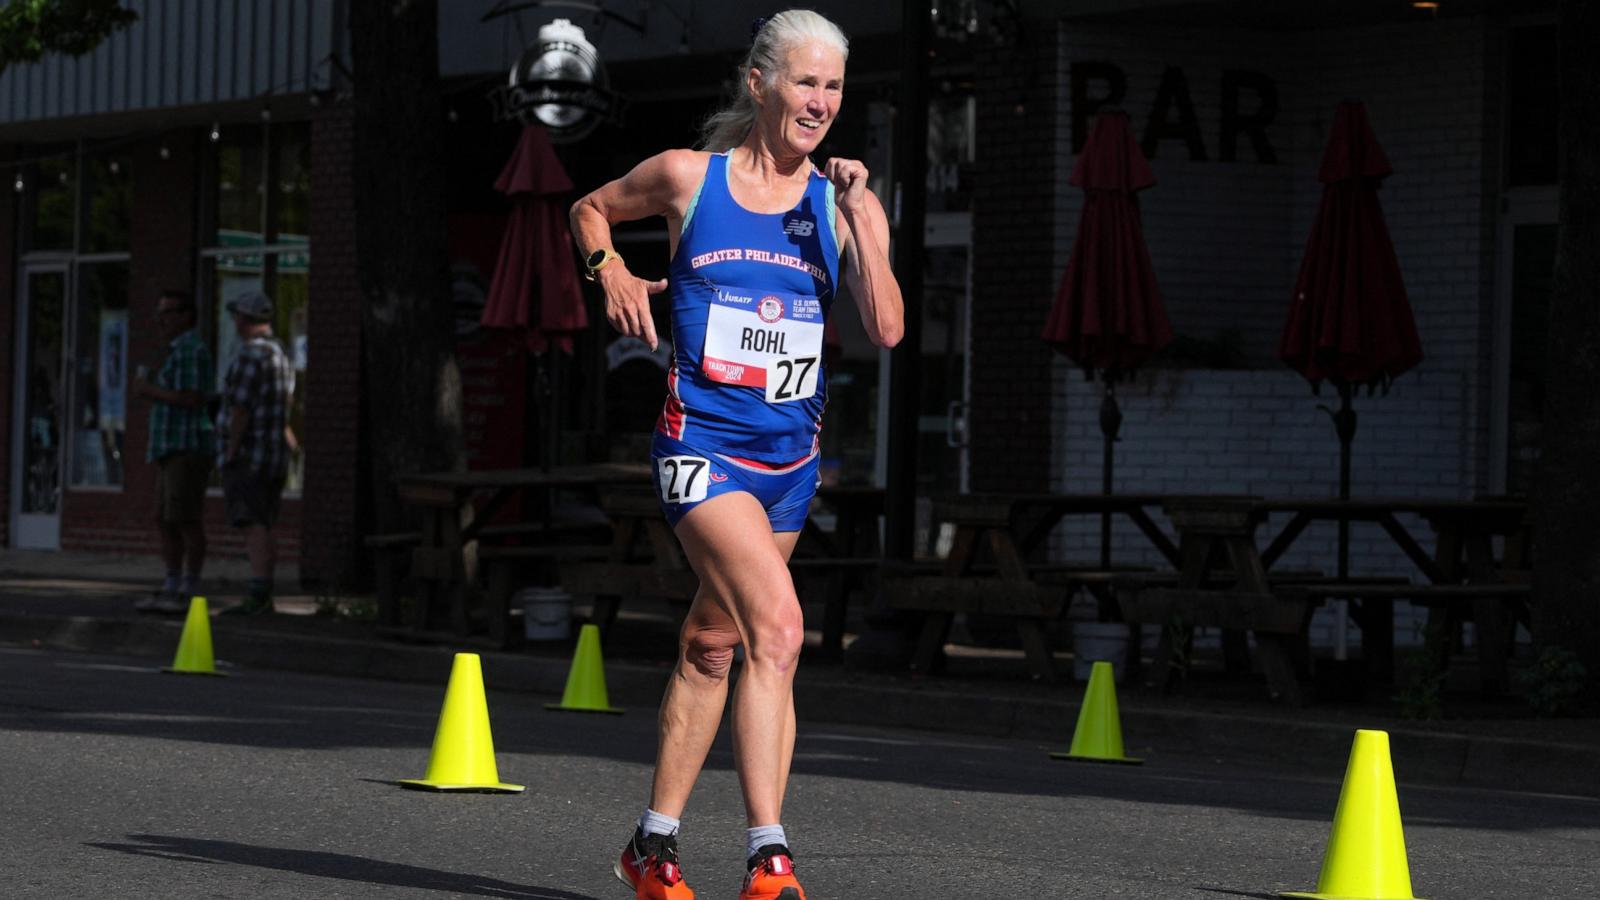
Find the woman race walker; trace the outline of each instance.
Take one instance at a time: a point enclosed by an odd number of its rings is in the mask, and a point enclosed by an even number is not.
[[[811,11],[791,10],[755,23],[751,51],[741,65],[738,98],[706,122],[702,149],[664,151],[575,203],[570,219],[590,276],[603,287],[607,318],[618,331],[657,346],[648,298],[670,290],[674,359],[668,377],[668,396],[653,437],[652,456],[662,507],[700,584],[681,631],[679,657],[661,704],[657,760],[650,800],[614,870],[642,898],[693,898],[677,860],[678,823],[721,722],[736,647],[744,647],[744,667],[733,697],[732,724],[735,759],[747,813],[747,869],[740,900],[804,900],[780,817],[796,737],[792,687],[803,638],[801,609],[786,565],[818,483],[818,438],[826,395],[823,328],[842,276],[872,342],[892,347],[903,333],[903,302],[888,260],[888,223],[881,203],[867,187],[868,172],[860,161],[831,158],[818,167],[811,158],[841,107],[848,41],[834,23]],[[653,216],[666,217],[672,256],[667,280],[643,281],[613,249],[611,225]]]

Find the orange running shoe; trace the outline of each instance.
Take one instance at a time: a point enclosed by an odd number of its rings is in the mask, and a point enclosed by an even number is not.
[[[748,863],[749,870],[739,896],[740,900],[805,900],[805,894],[795,877],[792,855],[786,845],[770,844],[761,847]]]
[[[637,829],[633,837],[624,849],[614,867],[616,877],[635,890],[636,900],[693,900],[695,894],[684,882],[678,860],[678,853],[675,835],[643,835]]]

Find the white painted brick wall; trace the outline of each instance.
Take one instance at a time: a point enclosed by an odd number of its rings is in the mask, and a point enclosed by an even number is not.
[[[1060,120],[1062,192],[1057,199],[1057,271],[1064,270],[1081,211],[1082,192],[1065,184],[1071,158],[1069,67],[1074,60],[1111,62],[1127,73],[1126,109],[1141,137],[1165,66],[1184,68],[1209,159],[1191,162],[1181,141],[1162,142],[1152,163],[1160,183],[1140,196],[1146,239],[1175,331],[1208,340],[1227,328],[1240,332],[1251,370],[1151,370],[1118,390],[1125,421],[1116,452],[1116,489],[1127,492],[1218,493],[1327,497],[1337,491],[1338,446],[1331,422],[1316,404],[1338,405],[1335,390],[1315,398],[1304,380],[1276,360],[1277,345],[1321,189],[1316,177],[1335,106],[1344,97],[1364,99],[1372,126],[1395,170],[1380,194],[1427,358],[1383,396],[1356,398],[1360,424],[1353,451],[1353,495],[1468,497],[1486,485],[1491,263],[1485,216],[1485,63],[1490,33],[1482,20],[1459,20],[1290,34],[1221,29],[1206,31],[1064,24]],[[1063,359],[1056,367],[1054,488],[1064,491],[1100,490],[1099,390]],[[1264,73],[1278,84],[1279,114],[1268,134],[1280,161],[1263,166],[1246,140],[1239,141],[1237,162],[1218,162],[1221,71],[1236,68]],[[1352,570],[1358,574],[1421,577],[1378,528],[1355,523],[1351,538]],[[1333,570],[1337,528],[1330,523],[1311,526],[1280,565]],[[1051,548],[1058,558],[1093,559],[1098,553],[1098,521],[1080,521],[1059,528]],[[1133,525],[1120,521],[1114,531],[1119,560],[1158,563]],[[1318,643],[1331,642],[1331,614],[1324,610],[1313,625]],[[1429,547],[1432,535],[1424,521],[1402,523]],[[1396,639],[1411,638],[1412,623],[1400,621]],[[1264,529],[1269,536],[1285,523],[1281,518]]]

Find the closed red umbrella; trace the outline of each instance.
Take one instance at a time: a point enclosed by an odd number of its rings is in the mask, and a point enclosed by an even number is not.
[[[576,271],[565,197],[574,187],[555,154],[544,128],[530,125],[523,130],[515,150],[495,182],[496,189],[512,198],[513,208],[509,215],[480,321],[484,327],[522,330],[529,350],[542,355],[553,343],[570,355],[573,348],[572,336],[588,325]],[[535,365],[534,395],[546,441],[540,457],[547,467],[557,454],[560,403],[564,395],[561,367],[556,360],[547,370],[542,360]]]
[[[1073,251],[1043,332],[1044,340],[1092,374],[1098,370],[1111,382],[1136,368],[1173,339],[1141,229],[1136,193],[1157,182],[1135,139],[1126,112],[1101,112],[1068,180],[1085,191],[1085,198]]]
[[[1318,177],[1324,186],[1320,206],[1309,237],[1279,349],[1280,357],[1318,388],[1325,379],[1338,387],[1341,403],[1338,413],[1323,407],[1332,416],[1341,447],[1340,496],[1348,499],[1350,492],[1350,448],[1356,429],[1356,415],[1350,405],[1354,387],[1387,387],[1392,380],[1420,363],[1422,351],[1395,250],[1388,233],[1377,192],[1382,182],[1393,170],[1368,123],[1363,103],[1347,100],[1338,105]],[[1339,550],[1340,576],[1347,574],[1348,523],[1341,523]]]
[[[553,341],[570,354],[573,334],[586,328],[588,324],[574,262],[565,196],[574,187],[556,156],[544,129],[536,126],[525,127],[513,153],[494,185],[514,201],[480,321],[486,327],[519,329],[525,333],[528,346],[534,353],[543,353]]]
[[[1068,180],[1085,191],[1085,200],[1071,256],[1043,331],[1043,340],[1081,366],[1092,379],[1098,372],[1105,387],[1099,419],[1104,439],[1102,486],[1105,493],[1112,491],[1113,447],[1122,419],[1113,384],[1133,371],[1172,340],[1172,333],[1143,237],[1136,194],[1157,182],[1134,136],[1128,115],[1121,111],[1101,112]],[[1102,521],[1102,565],[1109,565],[1109,519]]]

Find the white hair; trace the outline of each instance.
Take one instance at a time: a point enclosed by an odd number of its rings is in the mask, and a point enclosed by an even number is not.
[[[701,148],[715,152],[725,151],[743,143],[755,121],[758,109],[747,82],[750,69],[759,70],[763,83],[769,87],[775,84],[787,62],[787,54],[796,47],[810,41],[818,41],[837,49],[843,58],[848,59],[849,41],[837,25],[822,15],[809,10],[794,9],[775,14],[760,24],[749,52],[739,66],[732,100],[706,120],[701,129]]]

